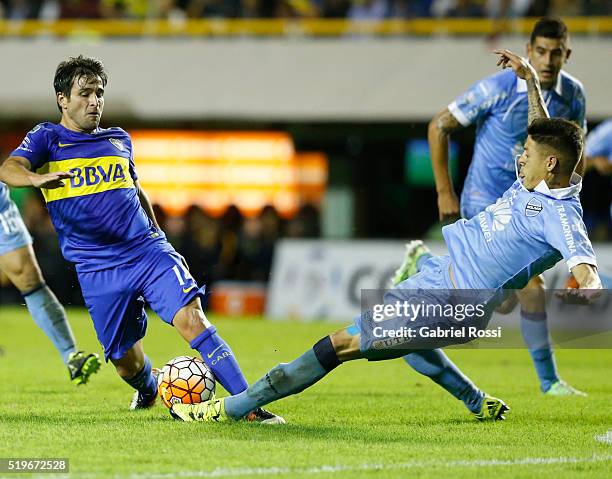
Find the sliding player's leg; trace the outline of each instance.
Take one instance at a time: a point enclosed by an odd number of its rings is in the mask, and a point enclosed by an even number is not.
[[[536,276],[530,280],[526,288],[517,293],[521,307],[521,331],[534,365],[540,384],[540,388],[545,394],[561,396],[576,395],[586,396],[586,394],[577,390],[560,379],[557,368],[548,328],[545,299],[544,279],[540,276]]]
[[[0,268],[20,292],[32,317],[37,325],[51,341],[69,370],[71,380],[78,385],[86,383],[91,375],[98,371],[101,364],[97,355],[85,353],[76,349],[76,343],[63,307],[45,282],[33,251],[31,244],[27,243],[4,253],[6,247],[10,247],[10,243],[5,243],[0,255]],[[22,235],[23,239],[30,239],[24,225]]]
[[[403,358],[414,370],[427,377],[438,384],[457,399],[462,401],[471,413],[477,414],[481,411],[486,394],[477,387],[448,357],[441,349],[424,351],[418,351],[405,355]]]
[[[171,411],[174,417],[187,421],[221,421],[229,419],[240,419],[249,408],[262,405],[302,391],[318,381],[343,362],[364,357],[370,360],[387,360],[405,356],[407,348],[420,350],[419,339],[406,341],[381,339],[376,332],[382,323],[373,321],[372,312],[364,312],[353,325],[324,338],[294,361],[277,365],[263,377],[239,395],[205,402],[198,405],[174,405]],[[415,280],[408,285],[404,284],[385,295],[385,304],[404,298],[409,293],[413,301],[420,302],[420,298],[412,294],[433,283],[444,284],[447,292],[450,282],[448,267],[450,263],[448,257],[438,257],[427,266],[428,271],[421,274],[422,281]],[[478,419],[504,419],[503,415],[508,409],[503,401],[486,396],[481,402],[480,410],[474,412]],[[412,324],[410,318],[398,316],[385,321],[386,328],[400,331]],[[434,316],[432,324],[441,325],[441,319]],[[439,359],[439,353],[434,353],[430,356]],[[421,299],[430,300],[432,296],[425,296]],[[408,286],[404,291],[401,286]]]
[[[232,419],[242,419],[252,410],[288,396],[300,392],[316,383],[343,362],[361,358],[359,335],[348,330],[351,328],[345,328],[322,339],[298,358],[289,363],[282,363],[276,366],[240,394],[195,405],[174,405],[171,412],[174,417],[186,421],[212,421],[217,422]]]

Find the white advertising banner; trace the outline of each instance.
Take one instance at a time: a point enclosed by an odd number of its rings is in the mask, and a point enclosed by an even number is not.
[[[307,321],[324,319],[344,322],[348,322],[360,312],[361,289],[385,289],[390,287],[390,278],[403,259],[405,243],[398,241],[368,241],[296,240],[283,240],[277,244],[266,306],[266,315],[272,319],[293,319]],[[595,245],[600,273],[605,276],[612,277],[612,245],[608,244]],[[546,283],[549,289],[563,288],[568,273],[564,261],[545,273]],[[427,243],[435,254],[446,254],[444,243]]]

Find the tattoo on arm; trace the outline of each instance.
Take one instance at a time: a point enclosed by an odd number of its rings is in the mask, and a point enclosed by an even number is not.
[[[452,114],[447,108],[437,116],[436,125],[439,130],[446,135],[450,135],[453,131],[454,132],[458,130],[463,127],[458,121]]]
[[[528,126],[534,120],[538,118],[548,118],[550,117],[540,89],[539,81],[534,78],[527,79],[528,99]]]

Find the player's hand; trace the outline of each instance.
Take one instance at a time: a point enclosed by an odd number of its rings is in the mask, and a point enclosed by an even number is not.
[[[52,189],[63,187],[65,184],[63,180],[73,178],[76,174],[69,172],[55,172],[51,173],[36,175],[32,178],[32,186],[37,188]]]
[[[602,289],[577,289],[567,289],[563,291],[558,291],[554,294],[567,304],[575,304],[586,305],[591,304],[598,300],[602,293]]]
[[[527,80],[533,78],[538,78],[535,70],[528,61],[527,59],[515,54],[508,50],[495,50],[494,53],[500,56],[497,63],[497,66],[501,65],[504,68],[511,68],[519,78]]]
[[[439,220],[443,222],[449,220],[453,220],[459,217],[459,202],[457,197],[455,193],[451,191],[452,192],[442,193],[438,194],[438,200]]]

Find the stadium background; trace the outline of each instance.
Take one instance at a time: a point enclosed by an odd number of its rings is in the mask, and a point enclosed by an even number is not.
[[[587,114],[590,129],[612,114],[612,98],[605,80],[609,75],[611,19],[609,2],[520,2],[421,1],[223,2],[133,2],[77,1],[41,2],[4,1],[0,26],[0,54],[3,59],[0,122],[0,150],[5,156],[35,123],[58,120],[51,83],[55,65],[67,56],[82,53],[100,58],[111,72],[102,126],[121,126],[134,135],[137,167],[144,186],[152,197],[162,224],[172,243],[187,259],[196,279],[211,286],[213,311],[262,313],[273,260],[280,240],[301,239],[345,240],[344,249],[355,239],[441,238],[426,140],[428,120],[475,80],[496,71],[491,49],[499,45],[523,53],[527,35],[535,20],[520,15],[543,13],[565,15],[572,37],[573,54],[566,69],[584,83],[587,94]],[[73,268],[60,257],[56,237],[38,192],[17,189],[13,193],[34,239],[37,255],[47,281],[65,305],[83,304]],[[610,241],[610,180],[589,172],[582,195],[586,222],[594,242]],[[456,190],[460,190],[471,157],[474,128],[454,134],[451,157]],[[0,293],[3,303],[20,302],[17,292],[4,282]],[[379,286],[381,277],[353,283],[352,288]]]

